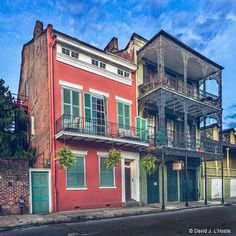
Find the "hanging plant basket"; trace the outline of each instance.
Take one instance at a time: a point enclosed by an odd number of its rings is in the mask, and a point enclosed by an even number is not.
[[[62,168],[68,168],[72,167],[75,163],[76,157],[74,153],[73,153],[71,149],[64,145],[64,146],[59,149],[56,154],[56,158],[55,158],[58,163],[59,167]]]
[[[108,156],[108,157],[105,162],[105,163],[108,168],[115,167],[119,165],[121,160],[121,152],[118,150],[114,148],[113,148],[109,151]]]
[[[141,164],[146,173],[149,175],[153,173],[158,165],[160,164],[160,158],[155,157],[151,156],[147,155],[149,156],[146,156],[141,160]]]

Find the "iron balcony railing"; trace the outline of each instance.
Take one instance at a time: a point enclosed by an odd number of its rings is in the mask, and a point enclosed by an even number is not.
[[[116,123],[108,122],[103,119],[99,119],[99,118],[96,119],[92,118],[92,119],[88,118],[68,115],[63,114],[56,122],[56,134],[57,134],[62,131],[74,132],[79,133],[93,135],[106,137],[110,138],[114,138],[130,140],[143,142],[147,143],[147,130],[135,128],[135,127],[121,125]]]
[[[185,136],[183,132],[178,132],[171,130],[169,130],[165,129],[167,130],[157,131],[156,137],[155,134],[149,132],[148,136],[148,140],[150,144],[150,146],[160,146],[164,145],[170,147],[182,148],[183,149],[198,151],[203,151],[213,153],[221,153],[220,142],[209,139],[198,138],[194,135],[189,135]]]
[[[179,79],[173,79],[167,76],[164,76],[160,78],[156,76],[155,76],[153,80],[142,84],[139,87],[139,96],[143,96],[150,91],[156,88],[160,87],[164,87],[168,89],[179,93],[189,97],[216,107],[220,109],[220,105],[219,100],[217,96],[202,90],[198,88],[188,84],[186,89],[183,82],[183,81]]]

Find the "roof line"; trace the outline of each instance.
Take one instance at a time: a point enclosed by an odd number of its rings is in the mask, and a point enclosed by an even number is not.
[[[161,35],[162,35],[178,44],[187,50],[191,52],[202,59],[213,65],[218,68],[222,70],[225,68],[215,62],[211,60],[205,56],[193,49],[187,45],[176,38],[165,31],[164,30],[160,30],[157,34],[146,43],[142,48],[138,50],[138,54],[151,43],[158,37]]]
[[[119,58],[119,59],[124,61],[130,64],[135,65],[134,63],[130,61],[125,59],[125,58],[118,56],[112,53],[107,52],[99,48],[89,44],[74,37],[68,35],[57,30],[53,29],[53,33],[60,34],[65,37],[76,41],[77,42],[91,48],[100,52],[109,56],[111,56]]]

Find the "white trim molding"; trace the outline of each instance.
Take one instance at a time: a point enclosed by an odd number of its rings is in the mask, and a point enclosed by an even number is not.
[[[110,96],[109,93],[108,93],[101,91],[95,89],[89,88],[89,92],[90,92],[97,95],[108,97]]]
[[[70,82],[65,81],[61,80],[59,80],[59,85],[67,87],[76,89],[81,90],[83,90],[83,86],[81,85]]]
[[[121,163],[121,171],[122,189],[122,202],[126,202],[125,182],[125,159],[128,159],[133,161],[134,162],[132,167],[133,169],[131,175],[131,176],[135,177],[133,179],[134,181],[131,187],[131,196],[134,200],[139,201],[140,201],[140,182],[139,163],[139,153],[133,152],[121,151],[121,158],[122,156]]]
[[[72,150],[73,153],[79,155],[84,155],[84,156],[88,155],[88,151],[74,150]]]
[[[33,213],[32,202],[32,172],[48,172],[48,187],[49,193],[48,191],[49,201],[49,213],[53,212],[52,211],[52,197],[51,180],[51,170],[46,168],[29,168],[29,210],[31,215]]]
[[[108,152],[99,152],[98,150],[97,155],[100,156],[108,157]]]
[[[122,102],[132,105],[133,101],[132,103],[132,100],[131,100],[117,96],[115,96],[115,99]]]
[[[102,51],[91,46],[88,46],[83,43],[68,37],[63,36],[63,35],[58,32],[59,33],[55,33],[57,36],[57,42],[60,43],[60,42],[71,46],[79,50],[81,50],[89,54],[91,54],[101,58],[105,60],[107,60],[111,62],[134,71],[135,70],[137,69],[137,66],[133,63],[127,60],[108,52]]]
[[[66,188],[67,191],[74,191],[83,190],[81,191],[86,190],[89,188],[85,187],[80,187],[82,188]]]

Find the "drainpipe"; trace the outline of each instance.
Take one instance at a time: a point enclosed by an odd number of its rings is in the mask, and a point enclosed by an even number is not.
[[[47,36],[48,46],[48,70],[49,88],[50,104],[49,102],[50,112],[50,140],[51,146],[50,144],[51,154],[51,169],[52,173],[53,191],[53,197],[54,201],[53,211],[57,213],[58,208],[57,193],[56,170],[56,164],[54,159],[55,155],[55,139],[54,141],[55,135],[55,120],[54,93],[54,78],[53,57],[53,50],[56,44],[55,36],[53,39],[52,36],[52,25],[48,25],[47,30],[48,38]]]

